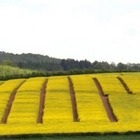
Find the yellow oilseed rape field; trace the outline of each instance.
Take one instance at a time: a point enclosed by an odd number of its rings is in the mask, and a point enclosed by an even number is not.
[[[137,95],[132,95],[130,94],[121,96],[123,95],[120,94],[118,95],[116,95],[112,96],[112,95],[109,97],[110,101],[111,104],[113,109],[114,109],[114,113],[115,113],[119,121],[120,124],[122,122],[129,123],[133,122],[133,124],[140,124],[140,97],[137,93]]]
[[[70,75],[73,87],[68,80],[68,76],[59,76],[41,77],[25,79],[8,80],[3,82],[0,86],[0,135],[7,135],[30,134],[40,134],[73,133],[97,133],[95,132],[104,133],[118,132],[122,133],[131,131],[134,132],[140,131],[140,92],[139,88],[140,78],[140,73],[109,73],[105,74],[99,74],[77,75]],[[134,94],[128,94],[123,86],[117,77],[121,77],[133,93]],[[116,121],[111,121],[109,117],[110,113],[116,117]],[[75,112],[77,113],[78,117],[78,121],[74,121],[73,117]],[[2,120],[5,116],[7,117],[5,124]],[[72,97],[75,97],[75,106],[73,106],[74,100],[73,102]],[[94,78],[98,79],[99,85],[95,82]],[[42,120],[40,123],[38,120],[40,117]],[[73,94],[70,92],[72,88]],[[12,98],[12,93],[14,95]]]
[[[115,74],[109,74],[111,75],[105,74],[103,74],[99,75],[99,73],[96,77],[99,81],[102,86],[104,93],[104,94],[108,95],[109,94],[115,94],[115,95],[120,93],[125,94],[126,94],[126,92],[124,88],[120,83],[120,82],[117,78],[117,76],[119,76],[119,74],[117,75]]]
[[[40,92],[42,87],[43,81],[44,83],[45,78],[31,78],[27,80],[26,81],[26,82],[22,84],[21,86],[18,90],[16,94],[16,97],[13,103],[10,115],[9,115],[7,123],[16,124],[14,123],[28,124],[32,123],[36,124],[38,115],[39,106],[40,96]]]
[[[131,91],[135,94],[135,93],[139,93],[140,95],[140,77],[139,73],[134,74],[136,75],[129,73],[126,75],[127,74],[121,75],[121,77],[126,83],[130,90]]]
[[[17,79],[15,80],[8,80],[1,85],[0,86],[0,93],[1,93],[5,92],[10,93],[23,81],[25,80],[23,79]]]
[[[11,94],[18,85],[21,84],[22,81],[23,83],[24,79],[19,79],[17,80],[10,80],[6,81],[1,85],[0,86],[0,119],[2,119],[4,113],[7,105],[7,103]]]
[[[72,122],[72,113],[71,102],[70,98],[69,87],[67,77],[56,77],[58,78],[52,77],[51,79],[51,76],[48,80],[48,82],[46,90],[47,91],[46,93],[45,104],[44,113],[43,120],[44,118],[44,123],[53,122],[66,122],[64,121]]]
[[[75,76],[72,76],[72,79],[74,86],[76,97],[77,105],[79,116],[80,121],[92,121],[96,123],[96,122],[101,121],[108,122],[108,119],[104,108],[96,88],[94,83],[93,82],[92,78],[91,78],[88,76],[84,76],[79,77]]]
[[[27,79],[25,83],[17,90],[21,92],[23,91],[24,93],[25,91],[27,92],[30,91],[28,92],[33,91],[40,91],[42,87],[43,82],[45,81],[45,78],[39,77],[41,78],[36,77],[38,78],[33,78]]]

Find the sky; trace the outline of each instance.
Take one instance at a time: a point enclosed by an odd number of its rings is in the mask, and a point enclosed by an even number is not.
[[[140,63],[140,55],[139,51],[140,45],[140,0],[0,0],[0,51],[2,51],[20,54],[23,53],[32,53],[46,55],[52,57],[64,59],[71,58],[77,60],[88,60],[92,62],[96,61],[106,61],[109,63],[120,63],[118,62],[127,63]]]

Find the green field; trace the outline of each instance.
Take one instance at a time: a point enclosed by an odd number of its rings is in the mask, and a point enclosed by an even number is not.
[[[140,131],[140,86],[139,87],[140,79],[140,73],[109,73],[105,74],[95,74],[81,75],[61,76],[42,77],[18,79],[3,81],[0,85],[0,136],[26,136],[25,139],[45,139],[109,139],[110,137],[115,140],[120,139],[129,138],[133,139],[133,137],[136,139],[140,138],[140,135],[136,134],[132,134]],[[125,86],[119,81],[118,77],[121,78]],[[114,133],[126,134],[128,135],[118,135]],[[115,135],[107,135],[108,132],[113,134]],[[132,91],[131,95],[128,91],[128,89]],[[95,135],[96,134],[106,134],[106,135]],[[83,133],[88,134],[83,136],[82,135]],[[72,136],[77,133],[78,135],[74,136]],[[70,78],[71,84],[68,78]],[[94,135],[88,135],[89,133]],[[61,135],[63,134],[69,134],[67,135]]]
[[[1,140],[139,140],[140,138],[140,134],[127,134],[119,135],[121,134],[116,135],[118,134],[112,135],[93,135],[95,134],[91,135],[67,135],[51,136],[40,135],[32,136],[34,135],[30,136],[29,135],[27,136],[23,136],[7,137],[0,137]]]

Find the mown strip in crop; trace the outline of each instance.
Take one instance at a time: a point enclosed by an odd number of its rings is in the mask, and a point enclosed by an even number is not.
[[[72,81],[70,77],[68,77],[69,84],[70,94],[72,106],[73,116],[73,120],[74,122],[78,122],[79,120],[78,115],[77,106],[76,102],[75,93]]]
[[[4,124],[8,123],[7,122],[7,120],[11,110],[12,104],[15,98],[17,90],[21,87],[20,86],[27,80],[23,80],[12,92],[9,99],[7,104],[7,108],[6,108],[3,116],[1,122]]]
[[[118,121],[114,114],[111,106],[109,102],[108,96],[103,94],[105,93],[104,92],[97,78],[93,78],[93,80],[97,88],[102,101],[105,109],[108,117],[111,123],[112,122],[117,122]]]
[[[117,78],[120,82],[128,94],[133,94],[133,93],[129,88],[125,82],[121,77],[117,77]]]
[[[38,116],[37,123],[43,123],[43,118],[45,103],[45,98],[46,92],[46,88],[48,80],[44,80],[46,81],[43,83],[42,89],[40,93],[40,102]]]

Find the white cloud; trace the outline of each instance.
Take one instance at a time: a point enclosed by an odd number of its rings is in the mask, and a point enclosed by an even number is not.
[[[124,4],[135,4],[140,3],[140,1],[138,0],[115,0],[118,2]]]
[[[26,52],[39,53],[44,54],[55,57],[62,58],[88,59],[92,61],[97,60],[102,61],[117,62],[121,61],[125,62],[132,61],[139,61],[138,49],[140,45],[139,39],[140,33],[140,6],[138,9],[137,1],[135,0],[133,2],[128,0],[126,3],[130,6],[125,6],[125,1],[119,1],[89,0],[70,0],[72,1],[64,0],[25,0],[18,4],[14,3],[12,4],[8,4],[0,5],[0,48],[3,49],[3,48],[7,51],[19,53]],[[136,6],[131,7],[131,3],[136,4],[137,9],[133,8]]]

